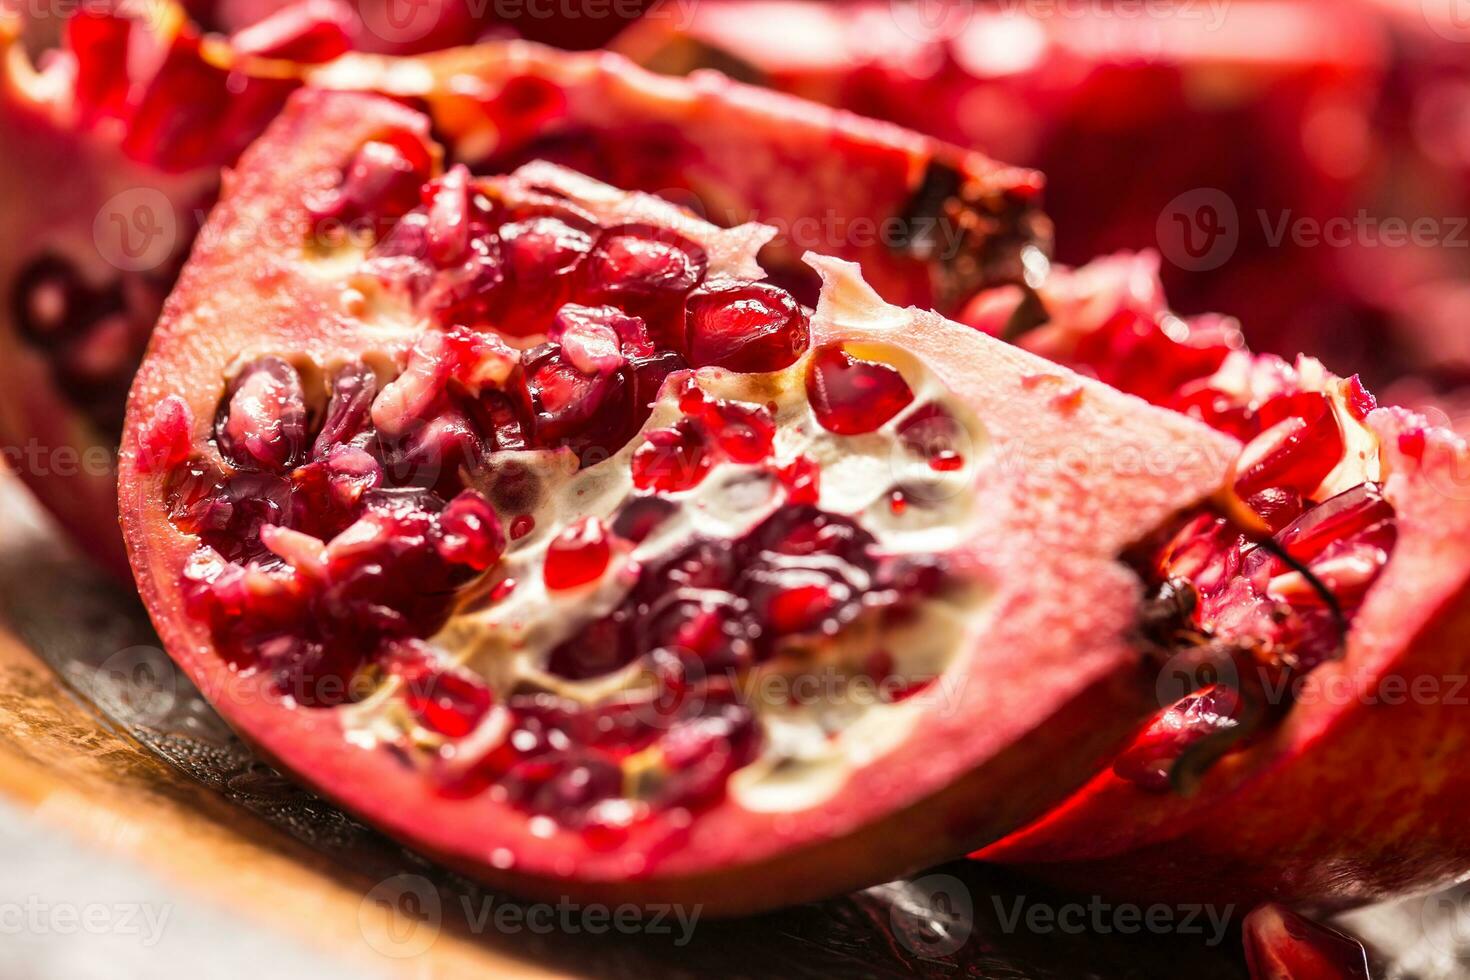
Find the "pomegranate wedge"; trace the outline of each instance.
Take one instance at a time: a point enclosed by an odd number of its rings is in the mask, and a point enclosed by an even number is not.
[[[246,739],[322,793],[424,852],[519,893],[603,900],[701,902],[711,913],[739,913],[834,893],[949,857],[1012,830],[1076,787],[1148,713],[1151,688],[1134,635],[1146,606],[1138,572],[1119,556],[1192,514],[1225,482],[1237,441],[933,314],[888,305],[841,259],[808,256],[824,283],[814,311],[765,278],[756,256],[775,231],[753,223],[722,230],[670,205],[541,162],[492,179],[441,166],[425,115],[373,96],[303,90],[240,162],[172,294],[130,396],[119,487],[125,534],[141,592],[170,653]],[[401,160],[424,180],[417,202],[400,192]]]
[[[983,858],[1031,865],[1056,880],[1140,900],[1347,906],[1450,883],[1470,871],[1470,841],[1461,818],[1470,790],[1456,760],[1470,738],[1464,702],[1470,598],[1470,452],[1459,437],[1401,409],[1379,408],[1356,378],[1338,379],[1310,357],[1291,362],[1246,351],[1232,321],[1216,317],[1178,318],[1165,305],[1154,256],[1123,254],[1075,270],[1055,269],[1035,303],[1004,289],[976,298],[969,316],[1037,352],[1229,432],[1246,444],[1231,470],[1230,507],[1235,526],[1256,528],[1253,539],[1214,519],[1196,518],[1144,555],[1155,585],[1148,636],[1167,641],[1157,714],[1087,788],[1038,823],[980,853]],[[1192,691],[1178,682],[1224,667],[1231,683]]]
[[[799,259],[809,246],[862,262],[875,285],[891,300],[954,311],[978,287],[1020,277],[1023,256],[1047,249],[1047,226],[1036,210],[1040,178],[910,133],[707,76],[683,81],[658,78],[608,54],[571,55],[522,43],[495,43],[411,60],[352,54],[323,65],[292,63],[273,56],[329,59],[339,48],[315,43],[334,22],[303,16],[276,21],[270,35],[198,36],[175,8],[155,4],[160,16],[147,23],[89,10],[68,20],[66,45],[33,71],[17,45],[21,22],[0,13],[0,140],[8,149],[0,169],[13,193],[3,223],[13,244],[0,259],[0,445],[7,459],[85,549],[121,571],[125,564],[113,521],[114,472],[110,459],[120,429],[125,393],[162,302],[217,190],[219,172],[275,115],[287,94],[301,85],[386,92],[426,107],[449,142],[448,155],[479,173],[497,173],[540,157],[600,169],[601,178],[700,205],[711,221],[725,225],[760,218],[783,229],[763,256],[774,278],[812,302],[817,278]]]

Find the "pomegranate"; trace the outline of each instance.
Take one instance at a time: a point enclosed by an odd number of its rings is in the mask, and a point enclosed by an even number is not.
[[[200,35],[174,9],[146,23],[91,7],[67,21],[65,44],[34,71],[18,51],[20,22],[0,14],[0,43],[6,56],[0,86],[0,128],[12,201],[5,217],[11,240],[25,243],[0,258],[0,443],[6,458],[84,549],[122,572],[126,563],[114,528],[114,453],[126,390],[163,301],[217,188],[219,169],[259,132],[304,76],[321,87],[387,91],[428,108],[454,157],[480,173],[502,172],[533,158],[564,159],[589,149],[604,178],[701,206],[720,225],[764,217],[788,232],[767,245],[763,258],[775,278],[811,302],[817,279],[798,259],[811,244],[862,263],[875,284],[893,301],[954,309],[978,287],[1020,276],[1022,255],[1046,250],[1047,227],[1036,211],[1037,176],[897,130],[708,77],[679,82],[656,78],[606,54],[571,55],[521,43],[495,43],[414,60],[337,55],[349,40],[336,5],[307,0],[226,38]],[[790,293],[750,286],[737,304],[711,294],[694,341],[706,362],[752,369],[780,352],[795,310]],[[408,195],[416,195],[421,161],[404,156],[404,148],[381,143],[365,151],[355,180],[328,192],[348,199],[316,203],[346,225],[359,220],[350,196],[375,193],[371,181],[397,172]],[[533,215],[497,246],[523,279],[534,265],[558,276],[544,249],[558,247],[574,259],[582,232],[551,216]],[[463,262],[462,282],[442,284],[437,302],[470,313],[475,276],[499,268],[493,255]],[[968,231],[960,244],[925,237],[940,217],[953,217]]]
[[[977,298],[966,314],[981,329],[1009,331],[1018,343],[1230,433],[1246,444],[1231,470],[1225,516],[1193,516],[1171,536],[1148,545],[1140,557],[1155,586],[1142,637],[1165,641],[1157,714],[1086,788],[1042,819],[980,853],[985,859],[1030,865],[1046,877],[1138,898],[1247,903],[1272,899],[1308,905],[1343,906],[1446,883],[1470,865],[1470,853],[1455,816],[1470,789],[1450,761],[1466,736],[1459,696],[1470,501],[1463,484],[1468,449],[1454,435],[1402,410],[1379,408],[1357,379],[1339,379],[1308,357],[1292,363],[1246,351],[1231,321],[1180,318],[1166,309],[1154,256],[1117,255],[1078,270],[1057,269],[1034,302],[1002,290]],[[1226,683],[1179,691],[1178,676]]]
[[[1128,552],[1210,506],[1240,447],[1236,440],[935,315],[887,305],[845,261],[811,255],[825,285],[814,311],[767,279],[756,257],[775,229],[751,223],[722,229],[653,196],[629,194],[547,162],[481,179],[436,163],[410,209],[385,180],[377,195],[347,194],[372,143],[438,162],[427,116],[375,96],[304,89],[240,161],[172,296],[132,390],[119,469],[124,531],[141,592],[169,652],[241,734],[328,797],[425,852],[515,892],[602,901],[698,901],[714,914],[749,911],[840,891],[953,855],[1011,830],[1074,788],[1144,717],[1149,700],[1134,634],[1149,601]],[[331,211],[349,198],[366,234],[332,235]]]

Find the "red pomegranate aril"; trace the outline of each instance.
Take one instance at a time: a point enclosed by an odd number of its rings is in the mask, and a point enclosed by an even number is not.
[[[578,369],[558,344],[545,344],[528,353],[525,362],[525,385],[532,409],[532,437],[535,445],[542,447],[565,445],[581,451],[590,447],[610,455],[622,445],[607,445],[614,440],[612,433],[634,427],[627,404],[627,381],[621,372],[589,375]]]
[[[354,15],[351,7],[337,0],[297,0],[231,35],[229,41],[231,47],[237,54],[284,60],[304,64],[321,64],[332,60],[352,50],[351,27]]]
[[[552,674],[572,680],[581,680],[605,675],[623,667],[635,658],[636,650],[631,637],[631,624],[625,612],[619,610],[594,621],[581,629],[570,639],[553,648],[547,657],[546,668]]]
[[[1153,315],[1125,309],[1083,337],[1069,363],[1087,368],[1104,382],[1157,404],[1166,403],[1185,383],[1212,374],[1241,343],[1238,331],[1227,321],[1210,320],[1188,321],[1167,314],[1169,330]]]
[[[371,409],[378,392],[378,382],[376,374],[364,364],[357,362],[344,365],[333,374],[330,384],[330,395],[321,427],[313,446],[313,457],[321,458],[337,447],[348,444],[365,435],[371,424]]]
[[[633,485],[639,489],[670,493],[685,491],[699,485],[714,464],[705,428],[692,420],[684,417],[669,428],[651,430],[645,434],[645,442],[634,452],[631,463]]]
[[[394,141],[376,140],[365,142],[348,166],[338,187],[326,191],[308,194],[306,203],[319,220],[330,218],[350,222],[365,218],[383,221],[396,219],[416,207],[420,200],[420,189],[428,175],[429,163],[427,151],[412,137],[406,135]]]
[[[753,464],[768,460],[773,452],[776,429],[775,420],[770,411],[764,406],[708,397],[692,383],[681,395],[679,404],[682,411],[702,424],[720,451],[736,463]]]
[[[574,276],[592,247],[593,239],[588,229],[554,216],[542,215],[504,224],[499,228],[500,249],[511,291],[511,299],[496,317],[496,327],[510,337],[531,337],[548,331],[553,315],[571,295]]]
[[[809,576],[788,574],[787,578],[810,578],[814,580],[785,587],[772,598],[766,610],[767,620],[773,630],[780,634],[790,634],[817,629],[837,607],[844,601],[844,597],[834,596],[831,580],[819,574]]]
[[[183,400],[175,394],[165,398],[155,407],[147,424],[140,432],[138,442],[139,468],[146,473],[171,471],[187,460],[192,450],[192,415]]]
[[[500,315],[506,278],[500,244],[495,235],[481,234],[470,239],[459,255],[459,263],[444,269],[428,289],[426,307],[441,325],[459,325],[485,329],[498,328],[503,319]],[[426,237],[425,248],[431,247]]]
[[[788,504],[815,504],[819,501],[821,472],[819,465],[810,457],[803,454],[798,456],[777,471],[778,478],[785,490]]]
[[[595,295],[612,299],[645,299],[674,296],[683,297],[704,278],[707,260],[701,246],[672,232],[646,225],[625,225],[604,230],[590,253],[584,272],[588,289]]]
[[[1164,793],[1172,788],[1171,775],[1174,765],[1187,749],[1208,737],[1221,735],[1239,727],[1240,693],[1228,687],[1216,685],[1204,688],[1187,696],[1157,717],[1113,762],[1113,774],[1147,790]]]
[[[1341,428],[1326,396],[1314,392],[1296,396],[1295,411],[1260,434],[1245,447],[1238,462],[1239,472],[1234,491],[1245,499],[1269,487],[1287,487],[1307,496],[1311,495],[1341,459],[1344,445]]]
[[[1353,375],[1346,383],[1345,401],[1351,414],[1360,422],[1366,421],[1368,415],[1377,408],[1377,402],[1375,397],[1362,383],[1359,375]]]
[[[751,662],[753,656],[752,641],[760,632],[760,627],[750,619],[748,604],[740,597],[711,591],[691,598],[677,592],[653,599],[642,626],[640,641],[643,649],[665,648],[682,658],[692,657],[700,662],[699,676],[743,668]]]
[[[1314,507],[1276,535],[1276,541],[1298,561],[1311,561],[1334,543],[1350,539],[1378,525],[1393,521],[1393,508],[1383,496],[1380,488],[1372,484],[1363,484],[1335,496]]]
[[[216,438],[221,454],[236,466],[283,471],[304,452],[306,439],[306,405],[300,377],[295,368],[280,357],[261,357],[244,367],[231,385],[216,426]]]
[[[558,310],[548,336],[549,341],[561,344],[578,367],[586,373],[607,373],[620,367],[627,358],[652,356],[656,351],[642,320],[611,306],[590,307],[569,303]]]
[[[512,540],[518,540],[530,534],[535,529],[535,520],[533,516],[528,514],[521,514],[513,518],[510,527],[510,535]]]
[[[428,211],[425,235],[428,256],[437,266],[446,267],[460,260],[469,248],[471,229],[469,171],[461,164],[453,167],[424,190]]]
[[[622,367],[625,362],[617,332],[610,324],[594,321],[583,321],[557,329],[553,327],[554,341],[560,344],[567,358],[576,369],[588,375],[608,374]],[[567,311],[564,306],[562,314],[558,314],[558,327]]]
[[[439,553],[449,562],[467,567],[475,571],[483,571],[495,564],[504,552],[506,540],[500,521],[494,510],[479,493],[467,489],[451,501],[440,515],[441,536],[436,544]]]
[[[588,584],[602,577],[611,561],[612,549],[609,536],[602,522],[595,517],[585,517],[570,525],[553,540],[547,550],[543,575],[548,588],[554,590],[567,590]]]
[[[809,364],[806,379],[806,389],[815,417],[824,428],[841,435],[856,435],[876,431],[911,403],[914,395],[900,372],[891,365],[852,357],[839,345],[830,345],[816,352]]]
[[[754,373],[775,371],[789,366],[806,350],[809,340],[809,323],[807,314],[787,290],[765,283],[705,287],[690,294],[686,307],[686,352],[690,364],[696,367],[717,366],[736,371]]]
[[[491,691],[480,680],[457,671],[426,670],[408,672],[404,677],[404,700],[419,723],[428,729],[448,738],[462,738],[475,730],[487,715],[494,701]]]
[[[660,525],[677,511],[678,507],[673,501],[657,496],[637,496],[624,503],[612,520],[611,529],[619,538],[634,544],[640,543],[650,536]]]
[[[1246,506],[1263,520],[1271,531],[1278,531],[1303,513],[1304,505],[1301,493],[1294,489],[1283,487],[1268,487],[1252,495],[1244,501]]]

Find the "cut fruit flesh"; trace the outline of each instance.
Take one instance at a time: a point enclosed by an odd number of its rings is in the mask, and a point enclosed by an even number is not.
[[[121,495],[128,544],[143,595],[170,652],[242,734],[322,792],[426,851],[518,891],[637,901],[699,900],[712,912],[746,911],[838,891],[941,859],[1012,828],[1066,791],[1141,715],[1133,629],[1140,589],[1118,554],[1220,485],[1237,444],[1179,415],[1156,410],[935,315],[888,306],[842,261],[811,257],[826,286],[807,330],[813,351],[760,375],[677,364],[654,396],[619,403],[631,427],[562,414],[547,390],[607,378],[661,353],[686,358],[669,311],[696,255],[707,282],[759,282],[755,253],[772,232],[750,224],[721,231],[650,197],[630,196],[548,164],[464,187],[452,173],[425,188],[427,221],[449,193],[466,214],[472,244],[534,214],[556,214],[597,242],[636,231],[638,261],[612,272],[583,258],[565,304],[617,312],[557,319],[560,341],[439,320],[432,298],[465,245],[424,246],[431,288],[415,292],[358,246],[312,241],[306,196],[337,184],[365,141],[425,137],[425,117],[373,97],[303,91],[242,162],[183,276],[131,396]],[[380,482],[336,520],[200,521],[200,499],[234,501],[241,476],[300,479],[317,461],[276,449],[272,434],[294,430],[296,393],[272,357],[295,369],[308,419],[301,446],[323,446],[320,419],[334,419],[329,457],[349,479],[366,467]],[[814,365],[836,348],[913,398],[881,419],[828,388],[820,417],[807,402]],[[450,423],[477,447],[428,472],[398,466],[397,449]],[[369,364],[380,385],[359,425],[342,425],[327,379]],[[909,422],[944,418],[968,438],[952,466],[916,449]],[[362,661],[343,667],[333,610],[359,631],[376,607]],[[298,229],[297,241],[262,253],[228,244],[253,226]],[[388,570],[368,592],[335,573],[364,560]],[[517,311],[533,298],[493,279],[490,309]],[[241,470],[218,455],[219,437],[259,449]],[[619,713],[649,693],[664,728]],[[1168,461],[1164,474],[1114,465],[1135,454]],[[800,697],[800,679],[837,685],[813,703]],[[1027,379],[1045,374],[1073,392],[1067,399]],[[328,697],[313,683],[328,675],[345,682]],[[892,678],[885,697],[855,696]]]
[[[1046,251],[1048,228],[1037,212],[1039,177],[908,133],[708,77],[685,82],[658,78],[606,54],[572,55],[523,43],[500,42],[413,59],[350,55],[316,67],[263,57],[193,33],[178,10],[166,4],[151,24],[91,12],[68,22],[71,44],[35,72],[20,55],[20,21],[0,16],[0,43],[5,55],[0,104],[0,140],[15,148],[4,166],[15,201],[5,218],[13,240],[29,243],[0,260],[0,388],[0,442],[14,466],[86,550],[120,570],[126,565],[112,523],[115,476],[111,464],[127,386],[167,290],[217,189],[218,169],[266,125],[288,93],[302,84],[385,92],[428,108],[452,155],[482,172],[500,172],[535,157],[564,158],[571,146],[596,147],[595,162],[617,183],[694,202],[720,224],[763,218],[791,232],[768,246],[764,259],[784,284],[814,288],[815,278],[799,260],[812,226],[822,221],[916,227],[941,214],[964,218],[967,239],[939,263],[930,242],[816,233],[842,257],[860,260],[877,286],[893,301],[953,309],[977,286],[1019,276],[1022,255]],[[760,342],[732,349],[722,335],[790,310],[760,310],[760,297],[751,297],[746,312],[700,333],[708,361],[748,370],[768,355]],[[320,24],[307,18],[295,27],[307,39]],[[263,49],[296,51],[287,35]],[[333,51],[318,45],[304,49],[315,58]],[[128,255],[148,236],[149,249]],[[124,58],[130,48],[152,57]]]

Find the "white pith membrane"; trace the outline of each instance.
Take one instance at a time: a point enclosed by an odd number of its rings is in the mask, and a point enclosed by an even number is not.
[[[644,441],[640,434],[613,457],[579,472],[569,451],[528,453],[544,480],[533,532],[512,543],[501,563],[468,591],[459,611],[429,643],[447,662],[469,668],[495,692],[497,703],[474,732],[454,742],[454,766],[470,767],[510,734],[503,697],[523,683],[588,706],[654,683],[641,659],[604,676],[572,681],[544,669],[549,650],[622,602],[637,581],[637,567],[671,554],[696,537],[737,539],[787,503],[772,466],[720,460],[692,490],[659,494],[677,507],[645,541],[618,551],[598,581],[574,589],[548,590],[542,574],[547,546],[557,532],[580,517],[597,517],[610,526],[621,508],[640,495],[632,483],[630,459]],[[731,777],[730,796],[747,810],[807,810],[838,790],[852,770],[869,764],[899,743],[929,704],[924,693],[890,702],[863,664],[880,649],[892,655],[891,675],[917,685],[941,678],[985,606],[981,582],[955,586],[919,605],[917,615],[887,630],[863,615],[832,633],[799,637],[773,659],[748,669],[736,686],[759,720],[763,735],[759,757]],[[900,367],[915,396],[911,406],[875,432],[847,437],[824,430],[811,412],[803,384],[809,355],[784,371],[756,376],[705,368],[693,376],[700,389],[721,399],[776,406],[775,466],[805,454],[821,466],[819,509],[857,518],[885,555],[941,555],[966,538],[965,527],[978,503],[966,490],[985,445],[981,423],[914,360],[896,349],[861,343],[849,353]],[[343,727],[355,743],[407,740],[432,752],[445,740],[417,724],[391,680],[369,699],[341,710]],[[965,465],[942,473],[901,441],[899,433],[916,409],[933,404],[943,407],[967,434]],[[665,427],[680,417],[677,385],[671,380],[642,431]],[[822,681],[811,704],[793,703],[769,694],[790,692],[792,679],[806,674]],[[488,593],[508,578],[516,584],[504,598],[492,599]],[[638,767],[658,764],[646,755],[624,763],[630,777]],[[895,509],[892,499],[901,486],[908,504]]]

